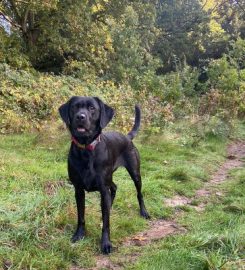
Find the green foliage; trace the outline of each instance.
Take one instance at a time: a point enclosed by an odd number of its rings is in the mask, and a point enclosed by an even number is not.
[[[239,69],[244,69],[245,67],[245,40],[241,38],[239,38],[235,41],[232,41],[231,44],[231,48],[228,54],[229,58],[229,59],[233,65],[237,67]]]
[[[172,1],[158,1],[157,6],[157,18],[156,22],[159,29],[159,33],[157,39],[154,49],[156,54],[160,57],[164,65],[162,70],[175,70],[177,62],[184,62],[187,60],[188,63],[198,63],[197,57],[200,57],[205,50],[204,46],[205,38],[207,38],[207,24],[209,19],[206,12],[202,7],[201,1],[193,0],[187,4],[186,1],[180,0],[176,0]]]
[[[184,98],[188,98],[187,99],[196,95],[195,88],[196,83],[197,85],[198,79],[198,71],[195,69],[193,69],[185,63],[183,66],[179,66],[177,71],[166,74],[166,75],[162,76],[163,88],[163,96],[165,100],[174,104],[184,99]]]
[[[211,75],[208,82],[216,82],[215,77],[218,76],[218,90],[209,91],[200,97],[196,95],[195,87],[198,75],[197,70],[191,70],[188,66],[177,72],[162,76],[157,76],[149,72],[142,75],[140,82],[141,90],[133,89],[126,83],[117,86],[113,81],[98,80],[91,76],[85,81],[69,76],[57,76],[26,71],[17,71],[12,69],[7,65],[0,65],[1,89],[0,103],[1,105],[1,132],[5,133],[44,128],[51,121],[57,120],[58,115],[57,110],[61,104],[73,95],[97,95],[109,103],[118,111],[115,119],[114,124],[120,127],[125,132],[130,129],[133,112],[134,104],[139,103],[143,111],[143,126],[148,129],[149,133],[153,133],[160,132],[162,128],[175,120],[185,117],[191,117],[199,119],[198,114],[205,117],[208,116],[208,123],[204,122],[204,126],[210,125],[210,133],[224,136],[228,135],[232,125],[232,118],[239,116],[242,117],[245,113],[245,96],[243,76],[243,70],[239,72],[240,82],[236,76],[233,82],[230,73],[229,81],[222,75],[222,71],[229,73],[231,69],[227,64],[227,61],[222,59],[215,63],[211,63],[209,71]],[[235,84],[238,90],[234,90],[230,87]],[[153,91],[148,92],[149,88]],[[209,132],[206,130],[205,135]]]
[[[143,53],[141,50],[139,42],[140,42],[139,35],[137,31],[138,21],[138,16],[133,7],[126,7],[125,13],[121,19],[121,28],[118,29],[118,25],[113,26],[116,27],[112,31],[113,46],[115,53],[118,57],[113,61],[111,69],[112,69],[113,75],[116,81],[121,82],[125,80],[129,81],[136,76],[140,67],[144,67],[143,62]]]
[[[124,13],[117,21],[111,21],[112,26],[111,31],[113,53],[111,55],[112,60],[109,66],[109,73],[111,78],[117,82],[127,82],[135,89],[140,89],[142,86],[142,79],[147,85],[151,83],[146,79],[152,74],[156,67],[158,61],[154,59],[152,55],[146,50],[146,46],[150,46],[152,42],[149,33],[145,33],[145,31],[139,31],[140,23],[140,16],[137,12],[133,6],[127,6]],[[147,14],[152,15],[150,10]],[[143,78],[148,77],[145,79]]]
[[[28,57],[28,56],[23,53],[21,41],[19,37],[17,35],[13,34],[9,37],[8,35],[0,25],[0,41],[1,39],[0,46],[0,64],[4,64],[5,63],[13,67],[20,69],[29,69],[30,67],[30,63]]]
[[[227,137],[231,134],[233,126],[231,120],[230,122],[223,118],[222,115],[216,115],[211,117],[208,123],[208,129],[206,135],[213,135],[221,138],[223,137]]]
[[[227,56],[225,56],[218,60],[214,60],[210,63],[208,71],[208,75],[210,80],[211,87],[214,89],[219,89],[224,91],[228,91],[237,90],[239,87],[239,75],[238,70],[230,65],[226,57]]]
[[[57,96],[60,95],[60,101],[66,97],[67,99],[70,93],[68,89],[72,87],[72,82],[66,81],[67,82],[61,81],[57,82],[55,78],[51,76],[41,76],[24,71],[16,71],[10,70],[8,66],[3,65],[1,67],[1,80],[0,87],[1,95],[0,99],[2,119],[1,120],[1,132],[17,132],[33,129],[40,129],[41,124],[45,124],[45,121],[51,118],[54,113],[56,113],[57,105],[53,102],[57,100]]]
[[[165,98],[166,100],[172,103],[174,103],[183,97],[183,92],[182,85],[181,81],[180,74],[176,72],[177,73],[171,73],[167,75],[166,74],[164,78],[165,84],[164,90]]]
[[[121,1],[107,1],[103,0],[93,1],[79,0],[71,1],[65,0],[59,1],[55,0],[49,1],[33,1],[3,0],[0,7],[1,31],[5,32],[4,24],[9,23],[10,31],[4,39],[9,43],[12,39],[17,39],[18,43],[12,43],[12,48],[8,51],[9,46],[5,40],[3,46],[8,58],[13,54],[12,49],[19,51],[23,54],[29,65],[40,71],[51,71],[57,74],[61,73],[72,74],[81,78],[91,73],[98,76],[112,79],[117,82],[124,80],[135,83],[137,87],[142,74],[151,69],[161,74],[170,71],[176,71],[177,64],[185,62],[191,65],[198,65],[201,59],[218,59],[232,43],[236,48],[232,57],[237,57],[241,60],[239,64],[242,69],[241,47],[244,29],[243,16],[239,4],[234,2],[220,1],[216,4],[211,0],[204,2],[197,0],[192,0],[187,4],[184,0],[164,1],[131,1],[127,0]],[[13,67],[25,67],[26,65],[9,61],[8,63]]]

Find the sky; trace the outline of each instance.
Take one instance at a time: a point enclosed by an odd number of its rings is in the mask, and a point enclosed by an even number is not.
[[[8,34],[12,33],[11,32],[11,26],[9,22],[8,22],[4,19],[0,17],[0,26],[4,26],[3,27]]]

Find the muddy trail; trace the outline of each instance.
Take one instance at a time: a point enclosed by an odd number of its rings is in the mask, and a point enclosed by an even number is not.
[[[198,211],[203,211],[208,201],[208,197],[212,195],[223,196],[222,192],[216,190],[215,188],[221,183],[227,179],[229,171],[235,168],[242,167],[243,163],[242,158],[245,158],[245,142],[238,141],[229,145],[227,149],[227,153],[226,160],[213,175],[207,183],[201,189],[197,190],[194,197],[192,198],[177,195],[172,198],[164,200],[165,205],[171,207],[178,207],[188,205],[195,208]],[[202,203],[196,206],[192,205],[192,202],[196,199],[203,198],[207,198]]]
[[[170,235],[185,233],[187,230],[179,225],[176,220],[181,213],[179,210],[181,206],[187,206],[195,208],[195,210],[199,212],[204,211],[210,196],[223,196],[222,192],[218,191],[217,190],[218,185],[223,182],[228,178],[229,171],[235,168],[242,167],[244,163],[242,159],[245,157],[245,141],[236,141],[228,146],[226,160],[213,175],[207,183],[200,189],[196,191],[195,195],[191,198],[179,195],[174,196],[173,198],[167,199],[163,202],[166,206],[173,207],[176,211],[171,220],[155,220],[149,221],[149,227],[148,229],[133,236],[126,238],[117,250],[113,252],[112,256],[97,255],[96,260],[96,266],[91,268],[81,268],[73,266],[70,270],[98,270],[103,269],[120,270],[125,268],[125,264],[134,263],[141,254],[140,250],[136,249],[132,252],[125,254],[122,253],[123,248],[127,247],[131,247],[131,248],[149,245],[150,243],[164,238]],[[202,202],[197,205],[192,202],[201,198]],[[115,255],[116,259],[112,260]]]

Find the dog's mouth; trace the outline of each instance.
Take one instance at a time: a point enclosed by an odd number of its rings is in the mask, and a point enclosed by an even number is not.
[[[76,130],[78,130],[76,131],[82,134],[87,132],[87,129],[83,127],[79,126],[78,126]]]

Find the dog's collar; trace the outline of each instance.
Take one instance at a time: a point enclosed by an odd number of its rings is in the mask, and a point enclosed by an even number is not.
[[[98,143],[101,141],[101,135],[99,135],[92,143],[87,145],[85,144],[80,144],[72,135],[71,140],[71,141],[79,148],[83,150],[86,150],[93,151]]]

